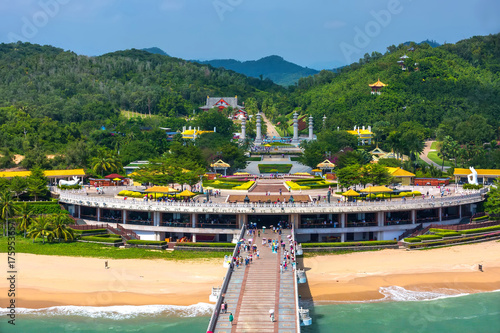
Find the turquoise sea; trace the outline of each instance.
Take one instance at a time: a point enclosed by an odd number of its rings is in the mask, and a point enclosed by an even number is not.
[[[440,332],[463,332],[500,333],[500,291],[468,295],[447,296],[437,293],[423,293],[409,292],[395,286],[391,298],[383,302],[367,302],[310,306],[310,313],[313,319],[313,325],[301,328],[303,333],[322,332],[368,332],[372,333],[383,332],[423,332],[427,333]],[[5,310],[1,310],[0,332],[34,332],[38,333],[69,332],[172,332],[193,333],[206,332],[211,306],[207,304],[200,304],[187,307],[165,306],[148,306],[134,307],[130,306],[101,308],[83,307],[58,307],[39,310],[23,310],[17,316],[15,326],[7,324]]]

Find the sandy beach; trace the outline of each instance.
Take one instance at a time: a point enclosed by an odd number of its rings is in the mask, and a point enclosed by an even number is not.
[[[340,255],[317,256],[303,259],[308,281],[308,285],[302,285],[299,291],[303,299],[311,299],[315,301],[363,301],[383,299],[385,295],[379,292],[380,287],[398,286],[413,291],[438,291],[446,294],[473,293],[500,289],[500,242],[496,241],[421,251],[387,250],[372,252],[363,252]],[[478,271],[478,264],[483,264],[483,272]]]
[[[225,270],[222,266],[222,260],[178,261],[152,260],[109,260],[110,269],[105,269],[105,259],[17,254],[18,273],[17,282],[17,306],[27,308],[41,308],[59,305],[94,306],[159,304],[170,305],[190,305],[202,302],[207,303],[211,287],[221,285]],[[303,299],[311,299],[315,301],[359,301],[381,299],[385,296],[378,291],[380,287],[398,286],[415,291],[447,291],[452,294],[499,290],[500,286],[500,242],[493,241],[485,243],[422,251],[387,250],[374,252],[365,252],[342,255],[325,255],[303,259],[307,273],[308,285],[302,285],[299,291]],[[5,278],[0,282],[1,298],[1,307],[6,307],[8,286]],[[479,272],[476,266],[483,263],[484,272]],[[6,262],[6,254],[2,253],[0,257]]]

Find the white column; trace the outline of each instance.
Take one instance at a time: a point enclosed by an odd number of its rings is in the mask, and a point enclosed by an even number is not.
[[[81,218],[81,205],[79,205],[78,208],[78,218]]]
[[[256,133],[255,144],[261,144],[262,142],[261,124],[261,116],[260,111],[257,115],[256,124]]]
[[[192,213],[191,215],[192,227],[194,228],[196,227],[197,215],[196,213]]]
[[[443,217],[442,211],[442,207],[439,207],[438,209],[439,219],[440,223],[442,220],[442,215]]]
[[[341,232],[341,242],[345,242],[345,238],[346,234],[344,231],[342,234]]]
[[[122,210],[122,220],[123,224],[126,224],[127,214],[127,210],[123,209],[125,210]]]
[[[417,211],[415,210],[411,210],[411,216],[412,224],[415,224],[416,222]]]
[[[154,226],[159,226],[160,224],[160,212],[152,212],[154,213],[153,218]]]
[[[298,132],[298,116],[297,112],[294,112],[293,117],[293,136],[292,143],[297,144],[299,143]]]
[[[344,228],[346,227],[347,213],[341,213],[340,216],[341,227]]]
[[[246,118],[243,118],[241,126],[241,131],[240,140],[243,141],[246,139]]]
[[[377,212],[377,216],[378,226],[384,226],[385,218],[385,214],[387,213],[383,212]]]
[[[308,140],[311,141],[313,140],[313,118],[311,115],[309,118],[309,135]]]
[[[97,207],[97,220],[99,223],[100,219],[100,207]]]
[[[196,234],[192,234],[192,242],[195,243],[196,243]]]

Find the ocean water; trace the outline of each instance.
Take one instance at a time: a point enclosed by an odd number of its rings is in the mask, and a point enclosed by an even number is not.
[[[385,333],[396,332],[423,332],[427,333],[456,332],[500,333],[500,291],[467,295],[463,294],[450,295],[450,291],[422,292],[410,291],[400,287],[381,288],[381,292],[386,296],[383,301],[331,304],[308,306],[314,324],[302,328],[303,333],[322,332],[328,333],[353,332]],[[158,305],[144,306],[118,306],[101,308],[66,306],[36,310],[28,309],[18,309],[15,326],[7,324],[6,309],[0,309],[0,332],[34,332],[38,333],[75,332],[158,332],[205,333],[213,306],[209,304],[201,303],[187,307]]]

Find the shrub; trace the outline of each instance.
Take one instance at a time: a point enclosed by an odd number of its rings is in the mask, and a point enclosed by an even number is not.
[[[166,245],[169,243],[165,241],[161,241],[143,240],[127,240],[126,242],[127,244],[142,245],[160,245],[158,246]]]
[[[447,232],[437,233],[435,234],[444,237],[442,238],[452,237],[456,237],[461,236],[461,233],[452,231]]]
[[[292,167],[292,164],[258,164],[259,172],[262,173],[277,173],[275,172],[284,173],[289,173]]]
[[[236,186],[231,189],[235,190],[247,190],[256,182],[252,181],[247,181],[247,182],[241,185]]]
[[[62,210],[60,205],[56,202],[27,202],[27,205],[34,215],[48,214],[52,214],[64,212],[68,212],[64,210]],[[19,202],[14,204],[16,205],[14,206],[20,206],[20,205],[25,202]]]
[[[422,235],[415,237],[418,238],[422,240],[429,240],[442,239],[442,236],[436,235]]]
[[[178,246],[195,247],[218,247],[231,248],[235,247],[235,244],[231,243],[214,243],[194,242],[187,242],[185,243],[177,243]]]
[[[464,184],[463,187],[463,189],[470,189],[475,190],[483,188],[483,185],[481,184],[476,185],[474,184]]]
[[[405,238],[404,241],[410,243],[422,242],[421,241],[421,239],[416,237],[408,237],[410,238]]]
[[[339,247],[362,246],[370,246],[389,245],[393,245],[397,244],[397,241],[392,240],[388,240],[386,241],[371,241],[349,242],[343,242],[321,243],[303,243],[302,246],[303,248],[326,247]]]
[[[462,234],[469,234],[482,233],[487,232],[500,230],[500,226],[491,226],[489,227],[480,228],[465,230],[460,230],[459,232]]]
[[[58,185],[57,187],[62,190],[68,190],[77,189],[81,189],[82,186],[77,184],[75,185]]]
[[[478,221],[485,220],[489,219],[489,216],[488,215],[484,215],[482,216],[473,218],[472,221]]]
[[[80,238],[82,239],[81,240],[98,242],[109,243],[118,243],[122,242],[122,239],[120,238],[111,238],[95,236],[84,236]]]

